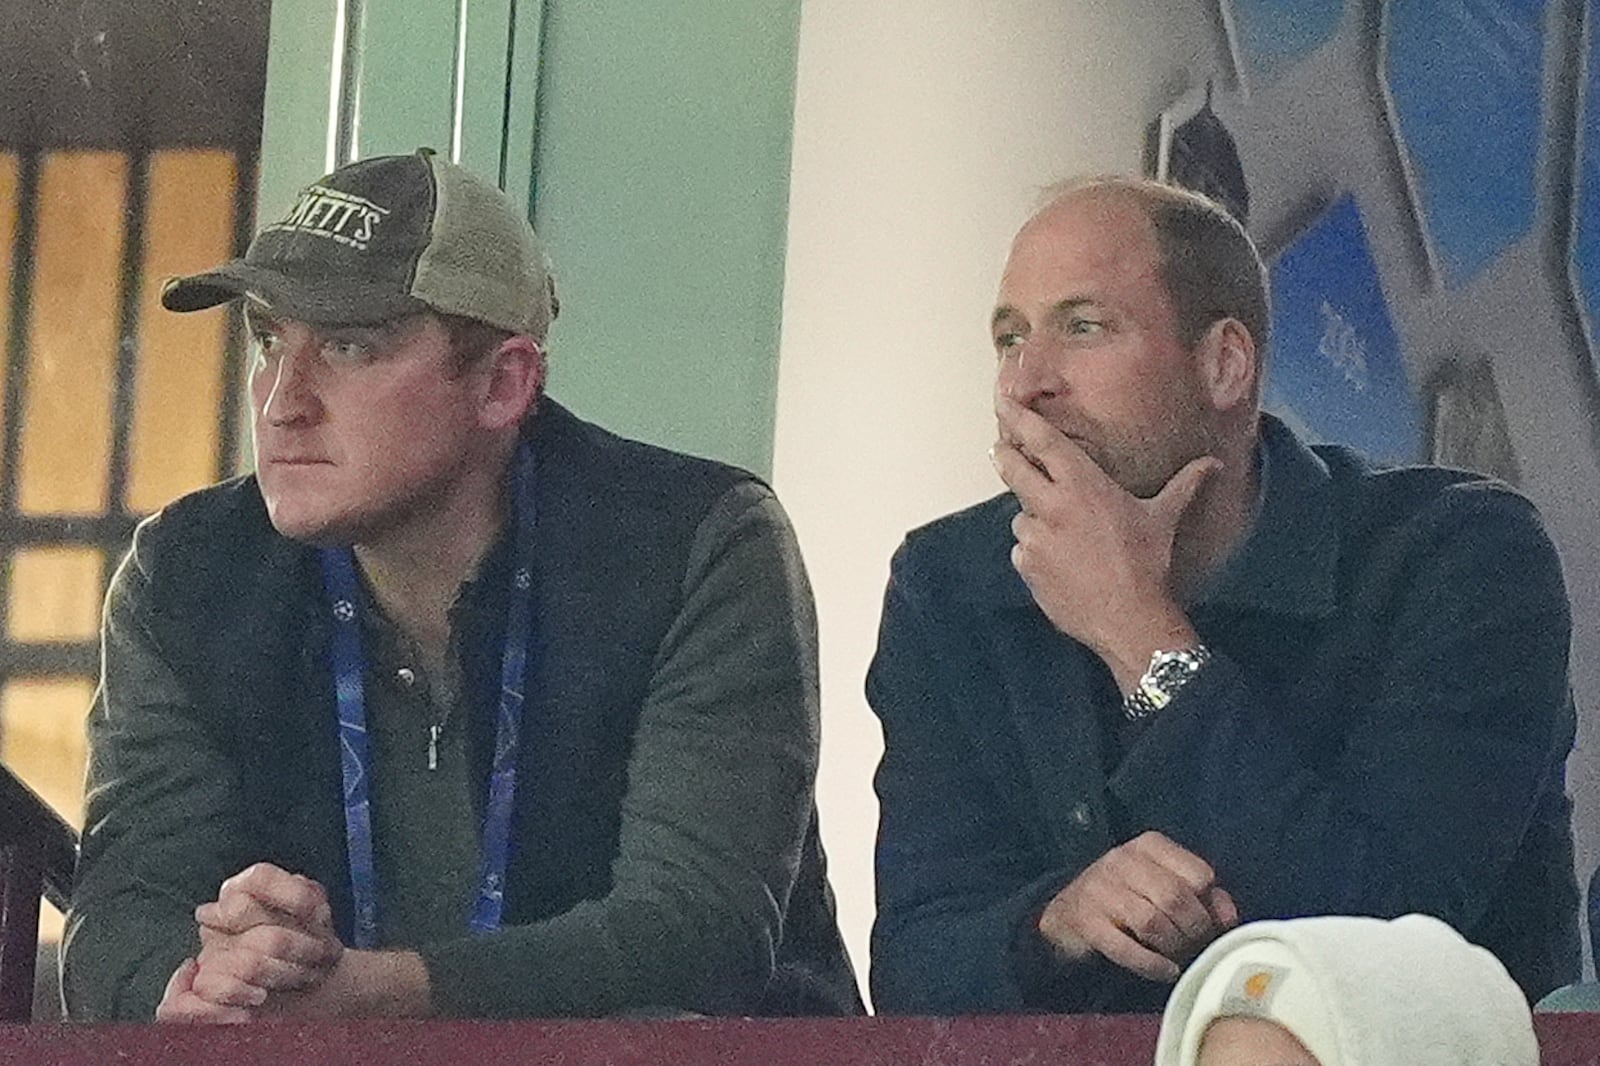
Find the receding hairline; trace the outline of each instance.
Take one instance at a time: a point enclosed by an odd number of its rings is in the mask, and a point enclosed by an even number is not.
[[[1193,344],[1205,328],[1223,318],[1231,318],[1245,326],[1256,346],[1258,365],[1263,365],[1270,342],[1270,291],[1264,261],[1245,227],[1220,203],[1198,192],[1150,178],[1122,173],[1070,177],[1041,187],[1034,210],[1019,232],[1019,236],[1049,213],[1083,201],[1107,202],[1131,208],[1142,220],[1155,247],[1156,264],[1178,317],[1183,343]],[[1212,241],[1196,246],[1197,226],[1211,231]]]
[[[1056,206],[1080,197],[1101,196],[1124,199],[1139,206],[1154,225],[1153,210],[1159,204],[1180,204],[1227,215],[1226,210],[1213,200],[1199,193],[1168,183],[1149,178],[1123,174],[1097,174],[1072,177],[1052,182],[1041,188],[1029,217],[1031,221]]]
[[[1165,273],[1165,257],[1154,209],[1165,191],[1179,192],[1186,203],[1211,203],[1202,197],[1196,197],[1172,186],[1145,179],[1122,175],[1096,175],[1058,180],[1042,187],[1035,199],[1033,208],[1013,238],[1013,249],[1023,236],[1045,221],[1052,213],[1085,203],[1098,201],[1131,208],[1144,237],[1150,242],[1149,248],[1156,264]]]

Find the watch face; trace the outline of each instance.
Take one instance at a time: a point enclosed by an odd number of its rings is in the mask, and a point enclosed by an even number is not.
[[[1192,650],[1159,652],[1152,656],[1151,664],[1139,682],[1137,689],[1125,699],[1124,709],[1129,717],[1137,720],[1163,708],[1171,701],[1176,692],[1192,678],[1210,658],[1209,652],[1201,645]]]
[[[1150,673],[1151,677],[1161,688],[1168,689],[1181,684],[1191,675],[1198,670],[1199,664],[1190,656],[1184,653],[1169,653],[1161,658],[1159,662],[1153,664]]]

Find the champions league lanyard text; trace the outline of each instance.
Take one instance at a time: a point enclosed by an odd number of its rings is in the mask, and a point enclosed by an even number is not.
[[[474,933],[492,932],[500,927],[511,818],[514,804],[531,616],[534,521],[534,464],[531,450],[524,444],[516,454],[514,495],[514,553],[503,654],[495,749],[484,813],[480,886],[468,928]],[[332,646],[351,886],[355,909],[354,946],[362,950],[376,947],[378,936],[377,879],[374,863],[369,793],[371,757],[364,702],[365,657],[361,633],[362,596],[352,551],[348,547],[320,551],[325,592],[334,622]]]

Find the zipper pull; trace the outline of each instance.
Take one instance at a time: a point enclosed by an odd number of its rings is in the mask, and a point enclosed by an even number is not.
[[[437,769],[438,757],[438,743],[441,732],[441,725],[432,723],[429,727],[428,758],[428,770],[433,771]]]

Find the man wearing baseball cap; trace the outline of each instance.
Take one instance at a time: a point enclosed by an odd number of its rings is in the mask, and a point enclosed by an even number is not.
[[[87,823],[62,965],[69,1013],[78,1018],[237,1022],[263,1015],[597,1016],[639,1012],[834,1013],[861,1009],[826,883],[812,800],[818,738],[814,607],[792,532],[771,491],[749,473],[611,436],[544,397],[546,333],[557,309],[545,259],[523,212],[491,184],[426,152],[353,162],[307,188],[287,215],[258,234],[243,259],[166,284],[163,305],[184,312],[241,300],[250,337],[255,473],[182,498],[143,524],[106,597],[101,683],[91,712]]]

